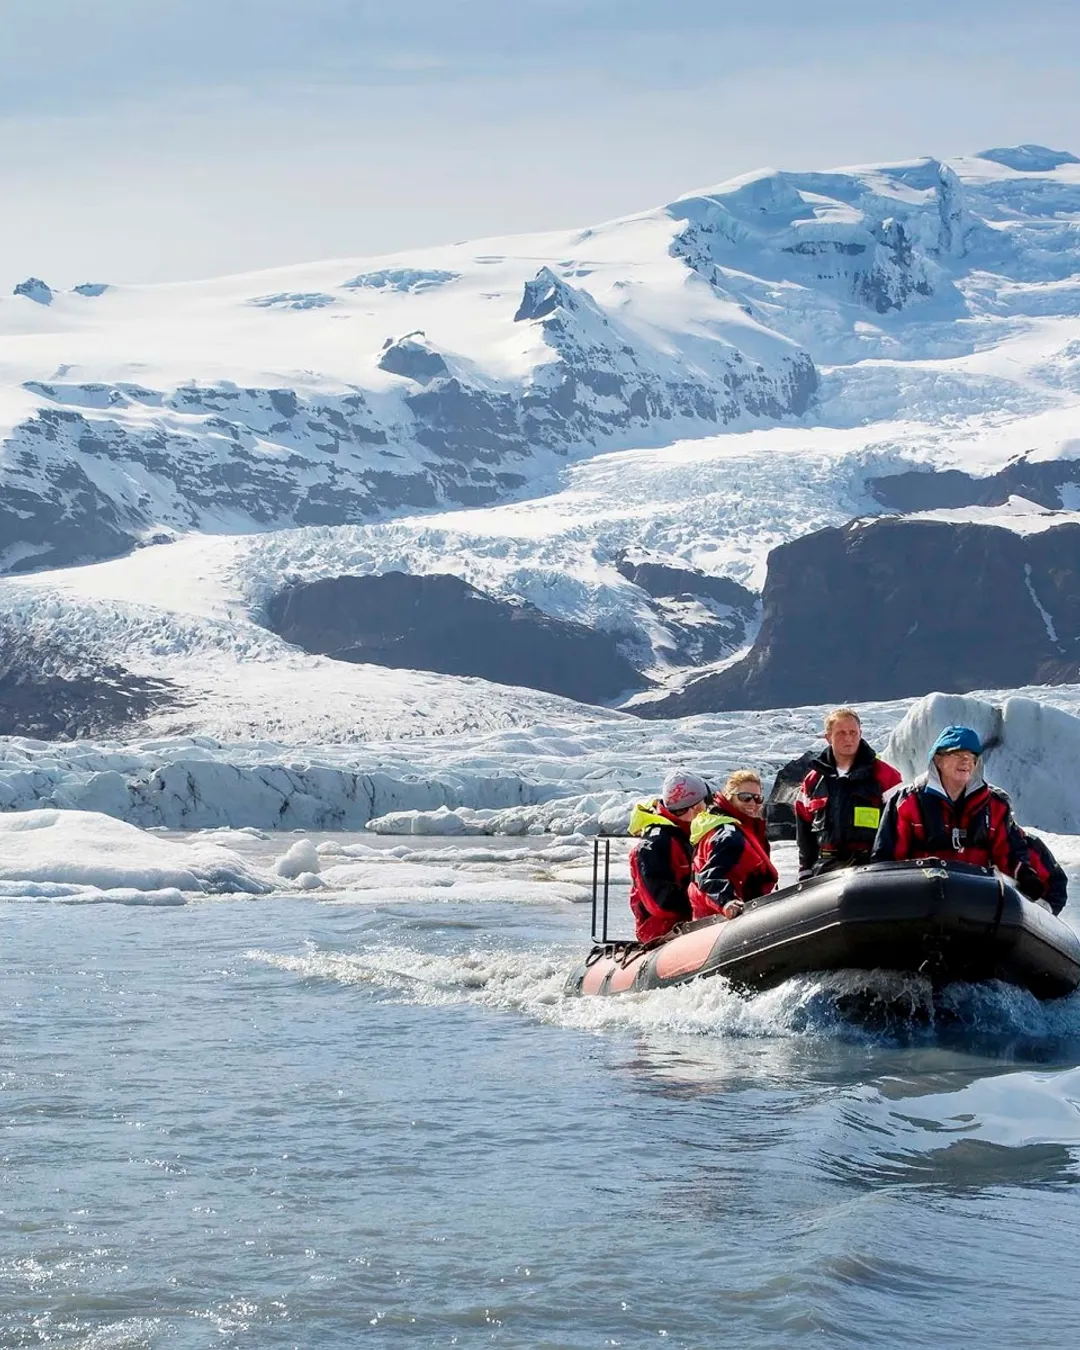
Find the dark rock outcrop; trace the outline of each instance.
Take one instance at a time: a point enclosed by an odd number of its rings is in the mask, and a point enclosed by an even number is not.
[[[1061,490],[1064,486],[1080,484],[1080,461],[1066,459],[1034,461],[1025,456],[992,475],[977,477],[957,469],[912,471],[867,479],[867,488],[874,497],[886,507],[907,513],[926,510],[953,509],[976,505],[993,506],[1004,504],[1011,496],[1021,496],[1048,509],[1061,509],[1065,505]]]
[[[709,576],[695,569],[673,567],[667,564],[645,561],[631,561],[625,553],[616,558],[616,569],[620,575],[632,582],[654,598],[705,598],[730,607],[747,616],[754,615],[758,601],[757,594],[730,578],[719,576]]]
[[[803,780],[822,751],[822,747],[815,747],[808,750],[797,758],[787,763],[777,772],[765,809],[769,839],[793,839],[796,834],[794,804]]]
[[[692,683],[671,697],[636,710],[647,716],[687,715],[710,711],[919,696],[931,690],[955,692],[1038,683],[1072,682],[1080,678],[1080,525],[1068,524],[1025,536],[994,526],[883,518],[822,530],[774,550],[770,555],[759,636],[743,661]]]
[[[25,633],[0,622],[0,736],[17,736],[45,740],[61,740],[110,735],[130,728],[156,709],[181,703],[177,689],[169,681],[139,677],[119,666],[98,662],[84,655],[52,644],[44,645]]]
[[[730,578],[706,575],[695,569],[678,567],[641,557],[631,558],[624,552],[615,558],[616,571],[651,596],[653,610],[671,641],[654,643],[665,660],[675,666],[702,666],[729,656],[746,644],[749,624],[757,614],[759,596]]]
[[[23,296],[41,305],[46,306],[50,305],[54,297],[50,286],[39,278],[31,277],[13,287],[13,295],[18,296]]]
[[[397,339],[387,338],[378,363],[379,367],[385,371],[425,384],[436,378],[449,375],[449,371],[443,356],[428,343],[423,332],[417,331]]]
[[[266,606],[266,622],[273,631],[304,650],[346,661],[478,677],[500,683],[524,686],[591,703],[609,702],[648,683],[619,652],[615,637],[551,617],[530,605],[499,601],[451,575],[411,576],[398,571],[379,575],[338,577],[293,585],[271,597]]]

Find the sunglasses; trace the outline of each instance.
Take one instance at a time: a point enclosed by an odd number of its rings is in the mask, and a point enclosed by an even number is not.
[[[754,802],[760,804],[765,801],[764,795],[759,793],[745,792],[738,792],[734,795],[739,802]]]

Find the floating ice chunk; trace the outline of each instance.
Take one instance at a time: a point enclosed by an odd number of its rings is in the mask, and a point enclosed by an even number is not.
[[[295,880],[302,874],[318,874],[321,869],[321,862],[318,851],[310,839],[305,838],[295,842],[274,864],[274,869],[277,875]]]
[[[178,903],[177,893],[232,893],[265,894],[276,888],[274,883],[227,849],[203,843],[162,839],[128,824],[97,813],[48,809],[0,815],[0,895],[155,904]]]
[[[98,904],[105,903],[148,906],[179,906],[187,903],[187,898],[183,892],[173,887],[154,890],[141,890],[129,887],[101,889],[93,886],[43,882],[0,880],[0,899],[9,900],[21,899],[68,904]]]
[[[997,705],[976,697],[933,693],[916,702],[895,729],[882,753],[908,780],[926,770],[928,752],[938,733],[949,724],[967,725],[976,730],[985,745],[984,772],[988,781],[1008,792],[1020,823],[1066,834],[1080,833],[1080,782],[1074,770],[1080,751],[1080,718],[1027,697],[1012,697]]]
[[[357,862],[343,863],[327,868],[321,875],[324,886],[337,890],[364,891],[392,891],[401,893],[401,898],[415,898],[424,890],[446,888],[454,885],[457,877],[452,867],[418,865],[393,859],[383,862]]]

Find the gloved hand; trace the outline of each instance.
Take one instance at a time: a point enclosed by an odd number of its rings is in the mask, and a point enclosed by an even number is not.
[[[1015,881],[1017,887],[1023,895],[1032,900],[1037,902],[1041,899],[1044,889],[1042,883],[1033,868],[1026,863],[1022,863],[1017,870]]]
[[[732,919],[742,914],[745,908],[745,903],[743,900],[736,898],[724,905],[721,911],[725,918]]]

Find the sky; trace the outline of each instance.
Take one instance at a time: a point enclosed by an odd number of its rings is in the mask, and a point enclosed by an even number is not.
[[[871,6],[861,0],[515,0],[58,0],[0,0],[0,295],[31,274],[62,288],[84,281],[161,282],[378,253],[527,230],[576,227],[659,205],[693,189],[762,167],[809,168],[959,153],[1032,141],[1080,153],[1080,5],[1074,0],[908,0]]]

